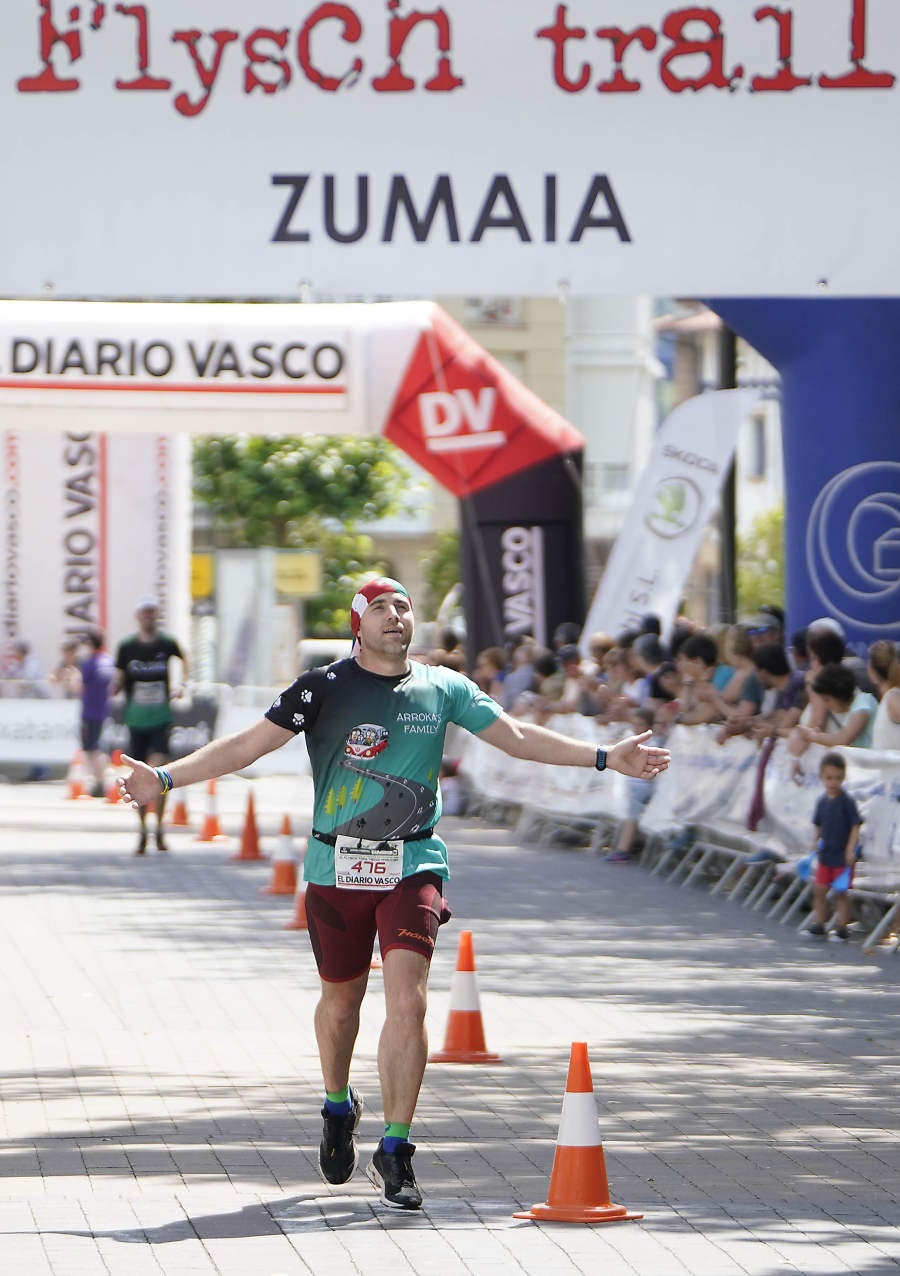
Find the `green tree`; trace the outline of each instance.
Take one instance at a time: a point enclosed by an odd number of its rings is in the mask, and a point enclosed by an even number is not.
[[[410,473],[392,444],[381,438],[338,438],[302,435],[272,438],[260,436],[206,436],[195,439],[193,451],[194,497],[210,509],[217,544],[230,547],[300,548],[318,551],[322,557],[323,592],[306,606],[307,632],[316,635],[348,632],[347,593],[366,570],[385,571],[386,564],[373,560],[372,539],[353,530],[359,522],[373,522],[404,508]]]
[[[784,512],[782,506],[760,515],[755,519],[750,534],[737,538],[737,595],[739,612],[747,614],[755,611],[764,603],[784,604]]]
[[[400,509],[407,475],[392,444],[380,438],[339,438],[300,435],[274,438],[257,436],[207,436],[194,442],[194,494],[209,507],[218,531],[234,545],[285,548],[307,544],[310,530],[318,530],[325,521],[346,529],[361,521],[375,521]]]
[[[452,586],[461,580],[460,552],[460,540],[458,531],[448,531],[436,534],[432,548],[424,560],[424,572],[426,585],[425,596],[422,601],[422,618],[434,619],[441,603]]]

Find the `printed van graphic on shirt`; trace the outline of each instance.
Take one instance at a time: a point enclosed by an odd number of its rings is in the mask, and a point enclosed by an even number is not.
[[[345,755],[352,758],[369,759],[384,751],[387,747],[389,742],[389,731],[382,726],[373,724],[363,724],[354,728],[348,737],[345,746]]]
[[[382,790],[381,797],[369,808],[334,826],[332,833],[337,836],[354,836],[371,840],[385,840],[407,837],[434,824],[437,800],[435,791],[419,782],[402,776],[379,772],[363,765],[384,751],[389,743],[389,730],[379,725],[365,723],[357,725],[348,734],[340,767],[356,777],[328,791],[325,803],[325,813],[332,817],[339,816],[345,806],[358,803],[363,795],[365,781],[374,781]]]

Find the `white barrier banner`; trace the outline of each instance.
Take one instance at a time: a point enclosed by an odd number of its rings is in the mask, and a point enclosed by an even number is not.
[[[667,742],[672,754],[671,768],[654,782],[654,795],[639,823],[645,832],[720,821],[731,828],[745,827],[761,753],[755,741],[735,737],[722,746],[715,742],[715,727],[674,727]],[[846,748],[840,750],[847,763],[846,789],[858,803],[863,820],[862,857],[854,880],[859,886],[895,891],[900,885],[900,753]],[[483,795],[545,811],[560,810],[562,823],[572,810],[625,817],[624,807],[613,789],[606,793],[603,782],[580,787],[577,781],[555,781],[556,768],[515,761],[473,738],[464,753],[464,770],[472,786]],[[811,850],[813,809],[823,790],[817,771],[825,749],[814,745],[802,756],[802,770],[798,773],[783,741],[777,742],[765,772],[765,816],[759,830],[763,840],[782,850],[789,861]],[[589,724],[597,743],[611,743],[608,729]]]
[[[686,581],[733,455],[739,428],[758,397],[752,390],[715,391],[689,399],[670,413],[656,437],[652,456],[642,473],[625,522],[614,544],[584,626],[581,648],[587,656],[590,634],[600,630],[614,635],[626,629],[639,627],[642,616],[649,612],[661,616],[666,637],[676,616]]]
[[[0,763],[39,765],[52,765],[69,762],[80,744],[80,702],[69,700],[1,698],[0,703]]]
[[[732,799],[737,777],[753,773],[758,751],[751,741],[734,737],[724,745],[718,745],[715,740],[716,727],[692,727],[677,726],[670,733],[666,743],[673,755],[671,770],[677,780],[676,793],[672,805],[672,816],[686,825],[721,816]]]
[[[552,294],[567,285],[579,293],[683,295],[895,295],[900,287],[900,256],[893,252],[898,183],[894,154],[900,56],[900,12],[895,0],[795,0],[780,6],[740,0],[676,6],[669,0],[465,0],[322,3],[275,0],[145,0],[135,5],[63,0],[16,0],[3,6],[0,58],[3,110],[4,235],[0,239],[0,294],[16,296],[295,296],[310,287],[321,295]]]

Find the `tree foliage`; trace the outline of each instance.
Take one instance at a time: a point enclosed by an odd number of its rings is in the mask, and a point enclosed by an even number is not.
[[[396,511],[401,506],[406,473],[397,461],[393,445],[380,438],[338,438],[300,435],[274,438],[258,436],[205,436],[194,441],[194,495],[210,509],[217,532],[233,546],[289,548],[306,547],[325,521],[347,528],[361,521],[374,521]]]
[[[784,512],[782,506],[760,515],[755,519],[750,534],[737,538],[737,585],[738,607],[741,613],[753,613],[764,603],[784,604]]]
[[[403,508],[409,476],[393,445],[381,438],[338,438],[302,435],[272,438],[260,436],[203,436],[193,441],[194,498],[209,508],[217,544],[223,547],[267,547],[317,550],[322,556],[323,593],[306,604],[306,632],[317,635],[348,632],[347,601],[352,589],[367,570],[384,571],[386,565],[373,559],[372,539],[354,530],[357,524],[376,521]]]
[[[447,531],[436,534],[431,550],[426,557],[423,564],[426,586],[425,596],[422,601],[422,614],[429,619],[435,618],[439,607],[453,585],[461,580],[460,550],[460,539],[457,531]]]

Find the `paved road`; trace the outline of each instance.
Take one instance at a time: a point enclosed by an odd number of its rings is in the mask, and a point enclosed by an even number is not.
[[[381,1211],[361,1171],[345,1189],[326,1189],[314,1171],[322,1089],[310,1026],[317,984],[306,935],[282,929],[293,901],[261,894],[271,867],[229,861],[238,844],[198,846],[194,832],[172,832],[173,854],[133,858],[133,814],[98,802],[68,802],[61,783],[0,788],[1,1053],[0,1269],[4,1276],[215,1273],[240,1276],[552,1273],[642,1276],[890,1273],[900,1268],[900,1150],[898,1146],[898,961],[882,951],[867,959],[856,946],[808,945],[790,930],[702,893],[669,886],[634,865],[609,865],[571,847],[519,845],[510,831],[467,820],[445,820],[457,875],[450,894],[455,914],[435,958],[429,1021],[435,1046],[443,1040],[459,929],[473,930],[487,1046],[503,1055],[502,1067],[430,1066],[413,1134],[427,1209],[414,1217]],[[645,1221],[602,1227],[518,1222],[512,1210],[546,1198],[572,1041],[587,1041],[613,1199],[645,1213]],[[272,851],[285,810],[309,822],[309,781],[257,781],[255,792],[263,849]],[[365,1009],[354,1082],[371,1100],[361,1128],[366,1149],[379,1134],[375,1058],[381,1008],[373,972],[373,996]],[[223,825],[238,833],[249,787],[237,778],[220,786]],[[205,799],[190,795],[197,826]]]

